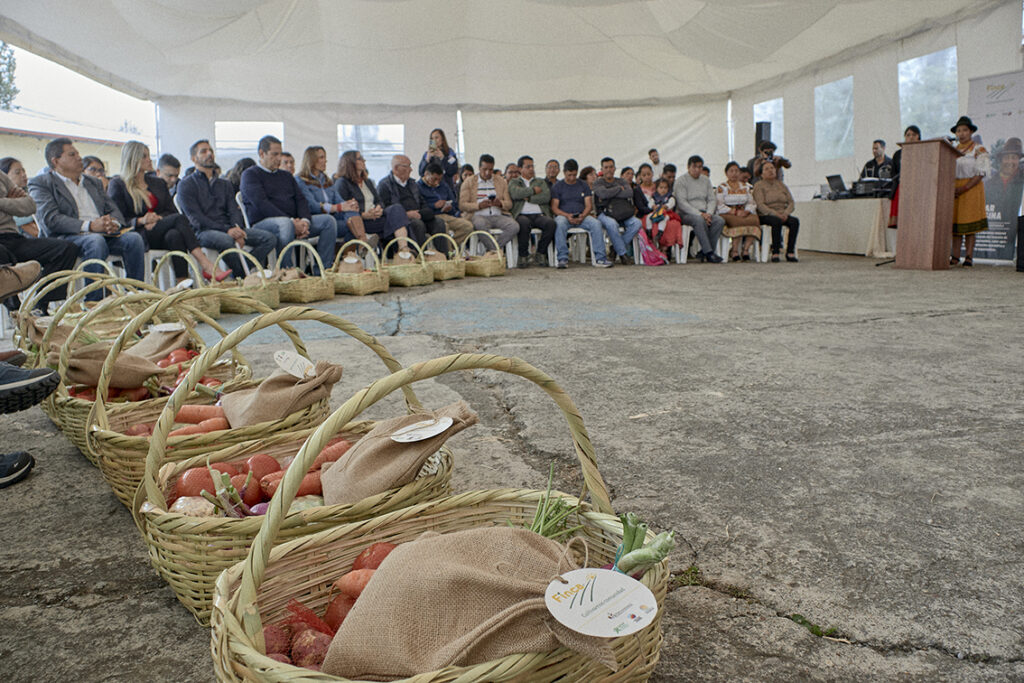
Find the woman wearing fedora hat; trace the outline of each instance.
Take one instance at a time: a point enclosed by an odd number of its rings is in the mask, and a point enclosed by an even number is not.
[[[988,173],[990,164],[989,155],[985,148],[973,140],[972,136],[978,129],[968,116],[962,116],[950,130],[956,135],[957,141],[956,149],[963,155],[957,159],[955,188],[953,238],[950,265],[958,265],[960,256],[962,242],[966,241],[965,248],[964,267],[972,267],[976,233],[983,231],[988,229],[983,178]]]

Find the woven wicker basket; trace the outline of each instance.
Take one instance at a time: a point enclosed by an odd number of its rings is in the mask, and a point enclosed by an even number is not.
[[[393,259],[388,263],[386,257],[390,247],[398,242],[400,238],[394,238],[381,250],[385,257],[386,268],[391,286],[410,287],[427,285],[433,283],[434,279],[433,272],[424,259],[422,251],[417,243],[409,238],[405,238],[406,242],[415,248],[415,256],[410,259],[411,263],[407,264],[399,264]]]
[[[168,251],[156,263],[152,271],[153,280],[156,281],[156,274],[164,267],[171,267],[172,256],[185,259],[192,274],[193,283],[192,288],[196,289],[208,287],[198,264],[191,255],[180,251]],[[219,318],[221,314],[220,298],[215,296],[206,296],[190,300],[190,306],[215,319]]]
[[[344,244],[339,250],[332,268],[334,283],[335,293],[360,296],[378,292],[387,292],[389,288],[389,277],[386,268],[382,267],[381,261],[370,244],[360,240],[354,239]],[[376,270],[356,273],[345,273],[337,272],[347,248],[352,245],[365,247],[372,256],[376,266]]]
[[[99,399],[100,385],[105,396],[110,374],[116,359],[116,354],[108,357],[103,367],[98,385],[96,402],[70,396],[63,382],[41,405],[58,427],[92,464],[100,466],[98,455],[90,446],[89,433],[94,423],[93,413],[97,402],[101,402],[104,414],[120,428],[125,429],[140,422],[153,421],[168,398],[160,397],[135,402],[107,404]],[[172,307],[179,310],[181,320],[198,351],[206,347],[190,321],[195,318],[207,323],[222,335],[228,334],[218,323],[198,310],[188,308],[188,302],[206,294],[201,290],[190,290],[170,296],[151,293],[126,294],[121,300],[131,306],[148,302],[154,310],[147,313],[149,309],[121,326],[121,330],[115,338],[111,351],[124,348],[136,334],[125,335],[125,329],[140,330],[145,323],[165,321],[164,311]],[[225,382],[224,390],[232,390],[248,385],[252,372],[239,354],[232,362],[223,362],[210,370],[209,375]],[[62,377],[66,376],[71,350],[77,337],[86,329],[91,329],[93,319],[104,315],[105,308],[120,305],[119,301],[111,301],[91,311],[79,321],[68,336],[68,343],[62,347],[58,370]],[[213,402],[212,397],[195,395],[192,399],[196,402]],[[173,382],[176,371],[171,368],[163,379]],[[158,303],[162,304],[160,310],[154,309]],[[124,437],[140,439],[145,437]]]
[[[285,282],[278,282],[281,302],[298,303],[308,303],[332,299],[334,295],[334,282],[326,270],[318,253],[308,242],[301,240],[294,240],[284,247],[279,253],[276,264],[276,269],[280,271],[282,261],[288,250],[294,248],[304,248],[310,252],[320,271],[320,276],[305,277]]]
[[[486,236],[494,245],[495,249],[487,252],[481,256],[469,254],[466,258],[466,266],[465,271],[467,276],[484,277],[500,276],[506,274],[506,266],[504,256],[501,249],[493,235],[486,231],[474,231],[467,236],[463,242],[462,251],[468,251],[469,244],[473,237],[477,235]]]
[[[331,597],[331,582],[350,568],[355,557],[372,542],[385,541],[399,543],[415,539],[425,531],[449,532],[479,527],[529,524],[544,491],[515,489],[474,491],[388,513],[364,522],[344,525],[274,547],[272,543],[281,525],[282,513],[293,499],[305,470],[333,432],[397,387],[455,370],[493,369],[520,375],[538,384],[553,398],[566,417],[594,510],[585,504],[577,522],[584,527],[577,533],[587,539],[591,566],[611,562],[622,539],[622,524],[612,513],[607,491],[599,473],[587,432],[573,403],[553,379],[523,361],[495,356],[462,354],[420,363],[372,384],[352,397],[311,436],[287,472],[246,561],[225,570],[217,580],[211,624],[211,647],[216,675],[219,681],[328,681],[340,679],[272,660],[263,654],[262,626],[286,616],[286,602],[294,598],[321,613]],[[658,661],[662,639],[660,621],[669,577],[666,560],[648,571],[641,581],[653,591],[660,608],[654,622],[638,633],[610,641],[620,668],[615,673],[585,656],[564,648],[547,652],[515,655],[477,665],[425,672],[404,680],[422,683],[493,681],[646,681]],[[402,615],[380,615],[400,619]]]
[[[143,486],[139,487],[132,512],[148,545],[153,565],[175,592],[179,600],[204,624],[208,622],[215,580],[222,569],[244,559],[263,519],[197,518],[167,512],[164,494],[168,482],[173,482],[185,469],[203,464],[208,456],[211,462],[236,461],[260,452],[279,457],[294,455],[314,429],[308,429],[269,435],[217,450],[189,460],[166,465],[168,421],[161,430],[162,418],[154,433],[146,459]],[[416,481],[350,505],[325,506],[285,516],[281,541],[305,535],[340,523],[355,521],[444,496],[448,492],[452,463],[451,451],[445,451],[422,470]],[[256,318],[232,333],[195,361],[196,375],[185,380],[184,385],[201,376],[202,364],[217,357],[258,330],[288,321],[317,321],[331,326],[362,342],[379,357],[389,371],[400,370],[402,366],[375,338],[345,319],[314,309],[293,307]],[[344,425],[339,433],[360,435],[373,426],[369,421]],[[404,394],[409,412],[423,412],[422,407],[410,386]],[[163,411],[171,418],[181,406],[176,393]]]
[[[264,267],[249,253],[239,248],[231,248],[219,253],[218,260],[228,254],[237,254],[240,259],[247,259],[254,268],[251,272],[258,273],[261,281],[258,287],[246,286],[239,280],[226,281],[212,285],[217,290],[244,294],[273,309],[280,307],[280,290],[279,283],[270,280],[266,277]],[[222,312],[227,313],[249,314],[256,313],[257,309],[247,304],[242,300],[235,297],[223,297],[220,304]]]
[[[466,264],[458,244],[447,232],[432,235],[423,244],[424,251],[433,242],[439,238],[445,239],[451,244],[451,249],[445,249],[446,260],[427,261],[428,266],[432,269],[435,281],[464,278],[466,274]]]

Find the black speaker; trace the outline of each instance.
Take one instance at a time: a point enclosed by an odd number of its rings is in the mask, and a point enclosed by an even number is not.
[[[761,142],[767,140],[771,140],[771,121],[760,121],[755,123],[755,141],[754,156],[758,155]]]

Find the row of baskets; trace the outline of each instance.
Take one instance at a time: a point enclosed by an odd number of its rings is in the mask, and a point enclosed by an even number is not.
[[[112,338],[93,401],[72,396],[64,385],[43,406],[48,416],[99,469],[119,500],[130,508],[154,566],[186,608],[203,624],[211,623],[211,647],[218,681],[339,680],[331,676],[276,661],[264,655],[261,626],[281,618],[293,597],[317,611],[327,604],[333,579],[367,545],[377,541],[404,542],[428,530],[447,532],[476,527],[529,523],[544,491],[521,489],[484,490],[452,495],[449,484],[455,456],[445,447],[429,461],[415,481],[349,505],[327,505],[289,513],[303,478],[324,446],[339,434],[355,440],[375,423],[360,418],[366,409],[398,390],[403,392],[409,413],[425,412],[411,385],[449,372],[494,370],[524,377],[545,391],[563,413],[591,503],[582,504],[579,534],[588,540],[592,563],[612,562],[623,535],[621,522],[614,515],[582,418],[568,395],[547,375],[522,360],[489,355],[459,354],[403,367],[375,338],[344,319],[307,306],[276,309],[243,292],[204,288],[166,295],[146,286],[107,275],[89,275],[89,284],[73,294],[48,321],[42,337],[51,342],[59,327],[65,335],[57,370],[66,373],[70,356],[83,334]],[[325,324],[363,343],[384,363],[387,375],[354,394],[333,414],[326,399],[281,420],[207,434],[169,436],[179,409],[186,404],[211,403],[216,399],[197,390],[201,378],[217,373],[227,393],[259,384],[238,346],[252,335],[271,326],[282,329],[297,353],[309,357],[293,323],[301,321]],[[658,660],[661,638],[660,616],[642,632],[612,641],[620,668],[614,674],[598,662],[567,649],[511,656],[471,667],[452,667],[415,676],[415,681],[592,680],[646,680]],[[191,517],[168,510],[167,497],[179,475],[192,466],[243,461],[255,453],[294,458],[264,517]],[[180,322],[198,353],[172,395],[130,403],[112,403],[105,398],[120,353],[134,345],[153,323]],[[211,297],[250,308],[260,314],[229,333],[200,307]],[[668,582],[667,562],[647,572],[643,580],[662,605]],[[125,426],[156,420],[152,437],[124,435]],[[103,288],[116,292],[96,306],[83,305],[88,293]],[[202,322],[222,336],[215,344],[205,344],[197,328]],[[80,274],[48,278],[35,292],[62,281]],[[19,320],[18,334],[25,337],[25,321]],[[558,493],[575,505],[576,498]],[[41,365],[46,353],[35,356]]]

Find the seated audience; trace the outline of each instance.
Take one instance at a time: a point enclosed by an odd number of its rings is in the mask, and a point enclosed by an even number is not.
[[[405,239],[408,237],[408,217],[403,207],[396,204],[384,208],[375,185],[368,175],[363,154],[356,150],[347,150],[341,155],[335,177],[334,189],[343,200],[356,200],[358,207],[358,215],[350,217],[348,221],[349,230],[358,238],[364,239],[367,234],[378,235],[382,247],[394,238],[398,238],[399,251],[408,251]]]
[[[285,152],[283,151],[280,156],[280,169],[294,176],[296,173],[296,165],[294,156],[289,152]]]
[[[83,158],[84,173],[98,179],[102,184],[104,192],[106,192],[109,184],[109,177],[107,176],[105,163],[97,157],[89,155]]]
[[[661,177],[667,180],[670,188],[674,188],[677,176],[677,167],[672,163],[664,165]]]
[[[270,135],[262,137],[258,144],[259,165],[248,168],[242,173],[241,190],[243,201],[251,226],[257,229],[263,229],[276,234],[279,258],[284,246],[296,239],[318,237],[316,249],[324,264],[333,263],[338,226],[332,216],[324,214],[310,215],[308,204],[294,176],[280,168],[281,141]],[[293,249],[284,254],[281,264],[283,268],[293,267],[295,253]],[[319,268],[313,263],[313,275],[319,274]]]
[[[444,170],[440,163],[430,162],[423,170],[422,178],[417,182],[421,196],[424,202],[431,207],[437,217],[444,222],[447,231],[451,233],[457,243],[461,244],[473,230],[473,226],[471,222],[461,217],[458,208],[458,199],[450,185],[444,182]]]
[[[459,171],[459,177],[454,187],[454,193],[457,199],[460,196],[461,188],[463,182],[466,178],[471,177],[476,173],[472,165],[468,164],[464,164]]]
[[[518,242],[518,267],[523,268],[528,267],[535,260],[539,266],[548,266],[547,250],[554,237],[555,223],[551,216],[550,202],[551,198],[550,190],[544,180],[535,176],[534,160],[530,156],[524,155],[516,163],[520,174],[509,182],[508,192],[513,202],[511,214],[519,225]],[[537,244],[535,259],[531,259],[529,252],[531,240],[531,232],[534,227],[542,231]]]
[[[68,241],[54,238],[27,237],[18,230],[16,219],[30,216],[36,211],[36,204],[23,187],[5,172],[0,172],[0,266],[10,266],[34,260],[42,268],[41,275],[72,269],[79,254],[78,246]],[[65,287],[60,287],[49,293],[39,303],[44,312],[50,302],[64,299],[66,295]],[[10,295],[3,297],[3,302],[14,311],[21,303],[17,296]],[[5,160],[0,161],[0,166],[5,165]],[[13,164],[6,164],[10,168]]]
[[[130,228],[116,206],[103,190],[102,182],[93,177],[83,175],[83,161],[69,138],[57,138],[46,145],[44,152],[48,168],[28,180],[28,190],[37,207],[36,212],[42,236],[63,238],[78,246],[81,258],[106,260],[111,253],[122,257],[127,276],[133,279],[144,280],[145,243],[141,235]],[[85,269],[91,272],[103,272],[101,265],[88,265]],[[89,294],[90,301],[102,298],[101,289]]]
[[[561,171],[559,161],[555,159],[551,159],[546,163],[545,172],[545,181],[548,185],[549,189],[554,186],[554,184],[558,182],[558,177]]]
[[[179,160],[171,154],[167,153],[160,156],[158,160],[156,174],[165,182],[171,197],[175,194],[181,171],[181,164]]]
[[[688,159],[687,172],[676,181],[673,190],[677,211],[680,216],[681,222],[691,226],[700,246],[699,260],[719,264],[723,259],[715,252],[725,224],[724,219],[717,214],[717,201],[715,189],[704,169],[703,159],[696,154]]]
[[[335,220],[338,240],[345,243],[355,237],[349,227],[349,219],[359,216],[359,205],[354,199],[344,200],[335,190],[333,180],[326,175],[327,157],[325,149],[320,146],[306,147],[296,179],[307,201],[311,215],[324,214],[332,216]],[[363,232],[359,239],[365,240],[367,236]]]
[[[511,216],[512,201],[509,195],[506,181],[494,172],[494,158],[488,154],[482,154],[479,161],[479,172],[463,181],[459,198],[459,207],[464,216],[472,222],[475,230],[500,231],[495,237],[499,248],[503,248],[518,233],[519,225]],[[481,242],[490,245],[487,240]]]
[[[726,182],[719,185],[716,192],[717,198],[717,211],[725,220],[724,236],[731,238],[730,257],[732,261],[749,261],[751,257],[751,248],[761,237],[760,220],[756,212],[757,206],[753,199],[751,185],[739,182],[739,164],[732,160],[725,166]],[[761,166],[765,163],[771,163],[764,159]]]
[[[555,238],[557,268],[564,269],[568,267],[568,232],[570,228],[583,228],[589,233],[593,255],[593,266],[607,268],[613,266],[607,259],[602,225],[592,214],[593,193],[589,185],[581,180],[577,180],[578,164],[576,160],[571,158],[565,161],[563,172],[563,180],[557,182],[551,190],[551,208],[556,225]]]
[[[777,176],[780,181],[783,180],[783,169],[792,167],[791,161],[783,157],[774,155],[777,147],[771,140],[763,140],[759,147],[759,154],[751,160],[748,164],[754,183],[758,182],[761,177],[761,166],[766,160],[771,160],[776,167]]]
[[[579,171],[579,178],[586,183],[593,191],[594,184],[598,176],[597,171],[593,166],[587,166]]]
[[[799,220],[791,214],[795,207],[795,202],[787,186],[778,178],[773,162],[767,161],[762,164],[762,179],[753,189],[753,197],[761,222],[771,227],[771,262],[779,262],[779,255],[782,243],[782,226],[789,228],[786,249],[786,261],[797,262],[796,252],[796,241],[799,228]]]
[[[660,154],[656,148],[651,148],[648,153],[648,161],[643,163],[647,163],[651,166],[653,177],[658,178],[662,176],[662,163],[660,160]]]
[[[884,140],[880,139],[875,139],[872,144],[872,150],[873,158],[865,164],[860,174],[860,178],[870,178],[887,179],[892,177],[893,173],[893,160],[885,154],[886,145]]]
[[[399,205],[405,211],[407,218],[407,229],[411,237],[420,245],[424,244],[428,235],[434,235],[445,231],[444,222],[435,216],[433,209],[423,201],[416,181],[411,180],[411,161],[406,155],[394,155],[391,162],[392,172],[377,184],[377,189],[380,200],[385,209],[393,205]]]
[[[750,184],[752,180],[751,172],[749,168],[745,166],[741,166],[740,171],[740,181],[744,183]]]
[[[635,187],[635,181],[634,183],[635,173],[633,167],[624,167],[620,172],[620,177],[628,182],[631,187]]]
[[[277,237],[275,233],[255,228],[245,229],[243,215],[237,203],[235,189],[229,181],[220,177],[214,151],[208,140],[202,139],[192,144],[189,151],[195,170],[179,182],[177,200],[182,212],[195,232],[200,246],[220,252],[234,247],[241,248],[248,246],[252,248],[251,255],[262,265],[266,267],[268,256],[276,247]],[[240,257],[233,254],[224,258],[236,278],[243,278],[246,272]]]
[[[418,166],[418,172],[421,178],[424,176],[427,165],[435,160],[443,168],[443,182],[454,190],[460,171],[457,157],[454,150],[450,148],[443,130],[436,127],[431,133],[428,148]]]
[[[643,217],[644,225],[647,229],[652,242],[668,259],[672,246],[678,246],[684,249],[687,245],[683,242],[681,218],[675,210],[676,202],[672,192],[672,186],[664,175],[655,182],[655,190],[650,196],[649,204],[651,209],[650,213]]]
[[[621,264],[628,266],[631,262],[628,252],[631,242],[641,228],[641,221],[637,217],[633,197],[633,189],[625,180],[615,177],[615,161],[610,157],[606,157],[601,160],[602,176],[595,181],[593,190],[598,218],[605,230]],[[621,235],[619,231],[620,226],[625,230]]]
[[[219,271],[204,253],[188,220],[176,210],[165,182],[154,172],[148,148],[141,142],[129,141],[122,147],[121,162],[121,175],[111,179],[107,193],[129,225],[142,235],[148,249],[176,250],[191,254],[203,270],[203,278],[221,281],[228,276],[229,271]],[[179,282],[189,276],[187,263],[181,257],[172,257],[172,266]]]
[[[12,157],[5,157],[0,160],[0,172],[6,173],[18,188],[27,191],[28,176],[23,164],[18,160]],[[12,216],[18,231],[28,237],[39,237],[39,231],[34,215],[30,214],[26,216]]]
[[[231,183],[236,194],[240,191],[241,183],[241,177],[245,170],[256,165],[255,161],[248,157],[243,157],[237,161],[224,177]]]
[[[520,169],[515,162],[510,162],[506,167],[504,173],[504,179],[508,182],[516,178],[520,178]]]

